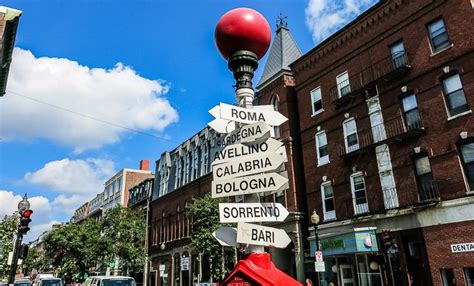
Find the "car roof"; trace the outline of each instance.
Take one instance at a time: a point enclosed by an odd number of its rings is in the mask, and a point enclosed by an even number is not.
[[[91,276],[87,278],[89,279],[133,279],[133,277],[127,276],[112,276],[101,275],[97,276]]]

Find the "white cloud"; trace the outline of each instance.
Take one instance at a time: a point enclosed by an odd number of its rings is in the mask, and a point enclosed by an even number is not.
[[[159,80],[152,80],[141,77],[132,68],[119,63],[113,69],[91,68],[65,58],[36,57],[29,51],[16,48],[14,51],[6,95],[2,100],[0,115],[0,134],[3,140],[28,140],[41,138],[74,148],[75,152],[96,148],[117,142],[128,131],[40,103],[15,94],[16,93],[79,113],[132,129],[143,131],[161,132],[170,124],[178,120],[178,114],[163,95],[169,90],[169,85]]]
[[[342,27],[354,19],[360,14],[378,1],[379,0],[310,0],[308,5],[305,11],[306,15],[306,24],[312,33],[312,37],[315,42],[319,42],[325,39]]]
[[[90,199],[96,194],[102,191],[105,181],[111,177],[114,173],[114,164],[112,161],[92,158],[81,160],[73,160],[67,158],[50,162],[44,165],[44,167],[34,172],[27,173],[24,177],[25,181],[29,183],[41,186],[58,193],[65,194],[74,195]],[[63,195],[63,202],[65,198]]]

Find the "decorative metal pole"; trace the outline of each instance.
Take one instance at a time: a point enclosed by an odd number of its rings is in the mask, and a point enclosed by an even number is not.
[[[313,227],[314,231],[315,241],[316,251],[319,252],[320,250],[319,246],[319,242],[317,228],[320,221],[320,218],[316,211],[314,210],[312,215],[311,216],[311,220]],[[316,285],[319,286],[321,285],[321,282],[319,273],[315,268],[317,282]]]

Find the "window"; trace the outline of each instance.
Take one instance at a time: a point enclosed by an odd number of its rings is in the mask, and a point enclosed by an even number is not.
[[[321,88],[319,87],[317,87],[317,88],[311,91],[312,112],[312,116],[313,115],[317,114],[323,111],[322,102],[321,92]]]
[[[397,69],[406,65],[407,65],[407,59],[404,46],[403,41],[400,41],[390,46],[390,51],[392,59],[392,62],[394,69]]]
[[[450,116],[453,116],[469,110],[469,109],[464,93],[461,81],[459,75],[455,74],[443,80],[443,89],[445,94]]]
[[[417,182],[418,186],[419,196],[420,201],[424,201],[436,198],[435,189],[435,185],[433,181],[433,176],[428,156],[424,156],[415,159],[415,165]]]
[[[368,205],[365,187],[365,184],[364,179],[362,173],[356,173],[358,174],[353,174],[351,177],[351,185],[353,197],[353,204],[354,206],[355,214],[359,214],[368,212]]]
[[[341,97],[346,95],[350,93],[351,91],[350,83],[349,80],[348,73],[346,70],[345,72],[337,76],[336,79],[337,84],[338,96]]]
[[[456,284],[456,282],[453,269],[449,268],[450,269],[440,269],[442,280],[442,285],[445,286],[455,286]]]
[[[419,111],[415,94],[411,94],[402,98],[402,103],[404,115],[405,125],[406,123],[407,130],[413,130],[411,129],[421,128],[422,126],[421,116]]]
[[[358,137],[357,133],[357,129],[355,120],[352,118],[350,119],[349,119],[343,123],[343,130],[345,139],[346,153],[349,153],[358,149],[359,149]]]
[[[323,131],[318,133],[317,133],[315,137],[317,154],[318,160],[318,166],[320,166],[329,163],[329,157],[328,150],[326,133]]]
[[[378,96],[372,98],[367,101],[371,126],[372,135],[373,137],[374,143],[382,141],[386,139],[386,134],[382,113]]]
[[[334,199],[333,190],[331,183],[332,182],[326,182],[321,185],[321,189],[323,205],[324,215],[324,219],[325,221],[334,219],[336,218],[335,213]]]
[[[460,147],[464,169],[465,170],[468,183],[470,190],[470,191],[474,191],[474,142],[472,143],[465,144]]]
[[[433,54],[434,53],[438,52],[450,46],[451,44],[449,40],[448,36],[443,19],[441,18],[440,18],[428,24],[428,30]]]
[[[278,100],[277,96],[272,96],[271,100],[270,102],[273,107],[275,111],[278,111]],[[273,134],[272,134],[274,138],[280,138],[280,130],[279,126],[274,126],[273,129]]]
[[[474,285],[474,268],[472,267],[468,268],[464,268],[464,274],[466,282],[466,285],[470,285],[468,286]]]

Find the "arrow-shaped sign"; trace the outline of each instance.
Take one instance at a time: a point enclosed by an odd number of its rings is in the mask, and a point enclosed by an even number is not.
[[[219,151],[214,154],[212,165],[224,163],[230,160],[249,155],[258,154],[262,154],[273,153],[281,147],[283,146],[283,143],[279,141],[272,138],[268,138],[267,140],[260,140],[250,143],[245,143],[243,144],[239,143],[230,145]]]
[[[222,148],[229,145],[240,143],[247,143],[255,141],[261,139],[270,138],[270,132],[271,128],[267,123],[262,122],[255,123],[243,126],[233,131],[225,136],[221,139],[216,141],[216,145],[211,147],[216,148]]]
[[[227,227],[220,226],[217,230],[213,232],[213,235],[216,239],[222,246],[226,246],[235,247],[237,246],[236,238],[237,234],[237,230],[235,228]]]
[[[288,235],[284,230],[252,224],[250,224],[243,222],[239,222],[237,228],[237,243],[257,245],[267,246],[271,246],[279,248],[284,248],[292,241]]]
[[[285,220],[289,213],[284,206],[279,203],[219,203],[219,214],[221,223],[251,222],[281,222]]]
[[[227,104],[220,103],[220,105],[213,108],[208,111],[217,118],[244,123],[264,122],[270,125],[275,126],[279,126],[283,123],[288,120],[287,118],[277,111],[275,111],[273,105],[264,105],[254,106],[251,108],[245,108]]]
[[[249,155],[238,159],[232,160],[222,164],[216,165],[212,167],[213,172],[213,176],[214,180],[232,178],[260,173],[268,172],[276,170],[280,166],[286,161],[283,155],[275,153],[271,153],[269,154]]]
[[[219,133],[228,133],[233,131],[236,129],[235,124],[235,122],[223,119],[220,119],[218,118],[208,123],[209,127],[210,127]]]
[[[268,192],[269,194],[288,188],[288,179],[276,173],[272,172],[272,173],[261,174],[252,176],[247,176],[231,179],[217,180],[213,180],[211,195],[214,198],[225,197],[257,193]]]

